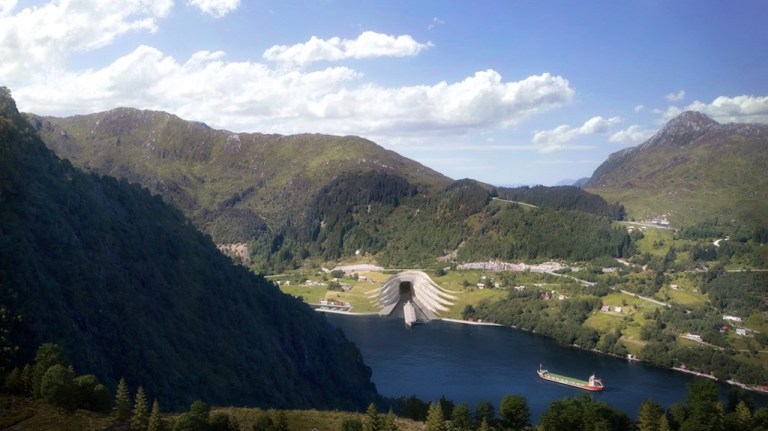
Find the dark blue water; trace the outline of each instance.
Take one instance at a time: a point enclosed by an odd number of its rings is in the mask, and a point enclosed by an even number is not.
[[[328,314],[328,321],[340,328],[360,349],[366,364],[372,368],[372,378],[380,394],[391,397],[415,395],[425,401],[437,401],[442,395],[458,404],[466,401],[473,409],[479,401],[491,401],[498,408],[499,401],[505,394],[522,395],[527,399],[534,422],[552,401],[581,395],[586,391],[540,380],[536,373],[540,363],[552,372],[585,379],[593,372],[603,379],[605,390],[592,396],[622,410],[634,419],[642,402],[650,398],[666,407],[684,400],[687,385],[695,376],[559,345],[550,339],[505,327],[479,326],[437,321],[407,329],[401,319],[372,316],[356,316]],[[768,406],[768,397],[755,395],[756,405]],[[727,394],[728,386],[722,385],[722,398]]]

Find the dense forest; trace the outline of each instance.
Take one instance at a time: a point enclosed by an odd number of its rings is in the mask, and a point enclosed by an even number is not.
[[[249,243],[254,268],[296,269],[312,259],[333,260],[359,254],[374,256],[381,265],[400,267],[431,267],[439,256],[449,255],[452,261],[464,262],[494,259],[531,261],[552,259],[589,260],[601,257],[626,257],[633,252],[631,237],[623,230],[613,226],[611,217],[584,211],[581,205],[533,208],[493,199],[494,189],[472,180],[458,180],[439,190],[422,193],[418,186],[395,174],[375,172],[351,172],[337,177],[310,202],[306,211],[273,236],[266,234],[257,237]],[[593,207],[607,209],[605,202],[593,195],[589,199],[577,188],[563,188],[556,196],[571,196],[574,202],[603,202]]]
[[[577,210],[597,215],[609,216],[617,220],[623,220],[626,214],[622,205],[618,203],[609,205],[602,197],[585,191],[578,187],[572,186],[555,186],[551,187],[539,186],[523,186],[514,188],[499,188],[495,190],[499,198],[507,200],[524,202],[536,206],[542,206],[557,209]]]
[[[232,263],[180,213],[140,186],[120,180],[82,173],[49,151],[17,110],[7,88],[0,89],[0,334],[2,370],[30,362],[36,347],[48,341],[61,345],[75,371],[88,370],[110,386],[123,376],[131,385],[144,384],[144,389],[169,407],[188,405],[193,395],[219,404],[234,403],[281,407],[361,408],[377,395],[358,350],[338,331],[298,299],[282,294],[272,283]]]

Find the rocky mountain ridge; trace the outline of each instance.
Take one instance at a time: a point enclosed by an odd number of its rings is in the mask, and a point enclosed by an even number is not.
[[[768,181],[768,125],[735,123],[721,124],[698,112],[685,112],[670,121],[643,144],[613,153],[594,173],[584,186],[586,190],[602,195],[607,200],[617,199],[626,205],[637,218],[664,214],[668,214],[679,223],[699,222],[722,215],[741,222],[760,223],[767,218],[760,212],[768,206],[768,196],[765,191]]]

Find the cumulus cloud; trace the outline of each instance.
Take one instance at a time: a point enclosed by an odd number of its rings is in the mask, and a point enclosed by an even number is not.
[[[746,123],[768,123],[768,96],[763,97],[748,95],[742,95],[733,97],[720,96],[709,103],[702,102],[697,100],[683,108],[680,108],[672,106],[662,113],[664,119],[668,120],[688,110],[701,112],[721,123],[733,122]]]
[[[331,67],[316,71],[286,70],[252,62],[227,62],[223,52],[199,51],[185,61],[179,61],[153,47],[141,46],[102,69],[62,74],[54,80],[41,80],[13,90],[21,108],[32,112],[56,115],[70,115],[73,111],[90,112],[124,106],[166,110],[186,118],[205,121],[213,125],[239,131],[257,131],[282,133],[313,132],[391,136],[411,133],[461,134],[474,129],[504,127],[518,122],[525,118],[569,102],[575,93],[564,78],[546,73],[511,82],[504,82],[500,74],[492,70],[480,71],[458,82],[391,88],[361,82],[361,74],[347,67]]]
[[[667,94],[665,97],[668,101],[672,102],[679,101],[683,100],[685,97],[685,91],[683,90],[679,90],[678,92],[674,93]]]
[[[222,17],[235,10],[240,6],[240,0],[187,0],[187,3],[192,6],[197,8],[203,12],[218,18]]]
[[[565,145],[582,135],[604,134],[608,132],[611,126],[622,121],[620,117],[603,118],[602,115],[588,119],[581,127],[574,127],[567,125],[561,125],[553,129],[537,132],[534,134],[532,142],[537,147],[540,152],[547,153],[567,149],[582,149],[590,147],[583,146]]]
[[[643,111],[645,108],[645,106],[641,104],[640,105],[636,105],[634,108],[634,112],[638,113]]]
[[[73,52],[83,52],[93,50],[110,44],[120,35],[135,31],[155,31],[157,27],[157,20],[167,15],[174,4],[172,0],[159,0],[155,1],[139,0],[105,1],[100,0],[64,1],[51,2],[44,5],[26,8],[13,14],[16,1],[5,1],[0,8],[0,80],[11,83],[28,78],[31,72],[47,73],[51,70],[63,67],[64,61]]]
[[[357,59],[381,57],[401,57],[418,55],[422,50],[432,47],[431,43],[420,43],[416,41],[409,35],[394,36],[370,31],[365,31],[355,39],[343,39],[336,37],[328,39],[322,39],[312,36],[309,41],[289,46],[285,45],[279,45],[271,47],[264,52],[263,58],[272,61],[302,66],[316,61],[336,61],[346,59]]]
[[[609,139],[610,142],[619,143],[626,143],[639,144],[650,138],[654,132],[653,130],[645,129],[638,125],[632,125],[627,128],[611,135]]]
[[[0,17],[10,14],[10,13],[15,7],[17,3],[17,0],[0,0]]]

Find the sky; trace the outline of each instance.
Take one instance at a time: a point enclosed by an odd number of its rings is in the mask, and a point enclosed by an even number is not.
[[[362,136],[455,179],[470,178],[496,185],[553,185],[589,176],[613,152],[643,143],[669,120],[685,110],[697,110],[720,122],[768,122],[768,2],[761,0],[624,0],[620,1],[448,0],[80,0],[42,1],[0,0],[0,84],[10,89],[20,110],[41,115],[66,116],[99,112],[121,107],[160,110],[231,132],[314,133]]]

